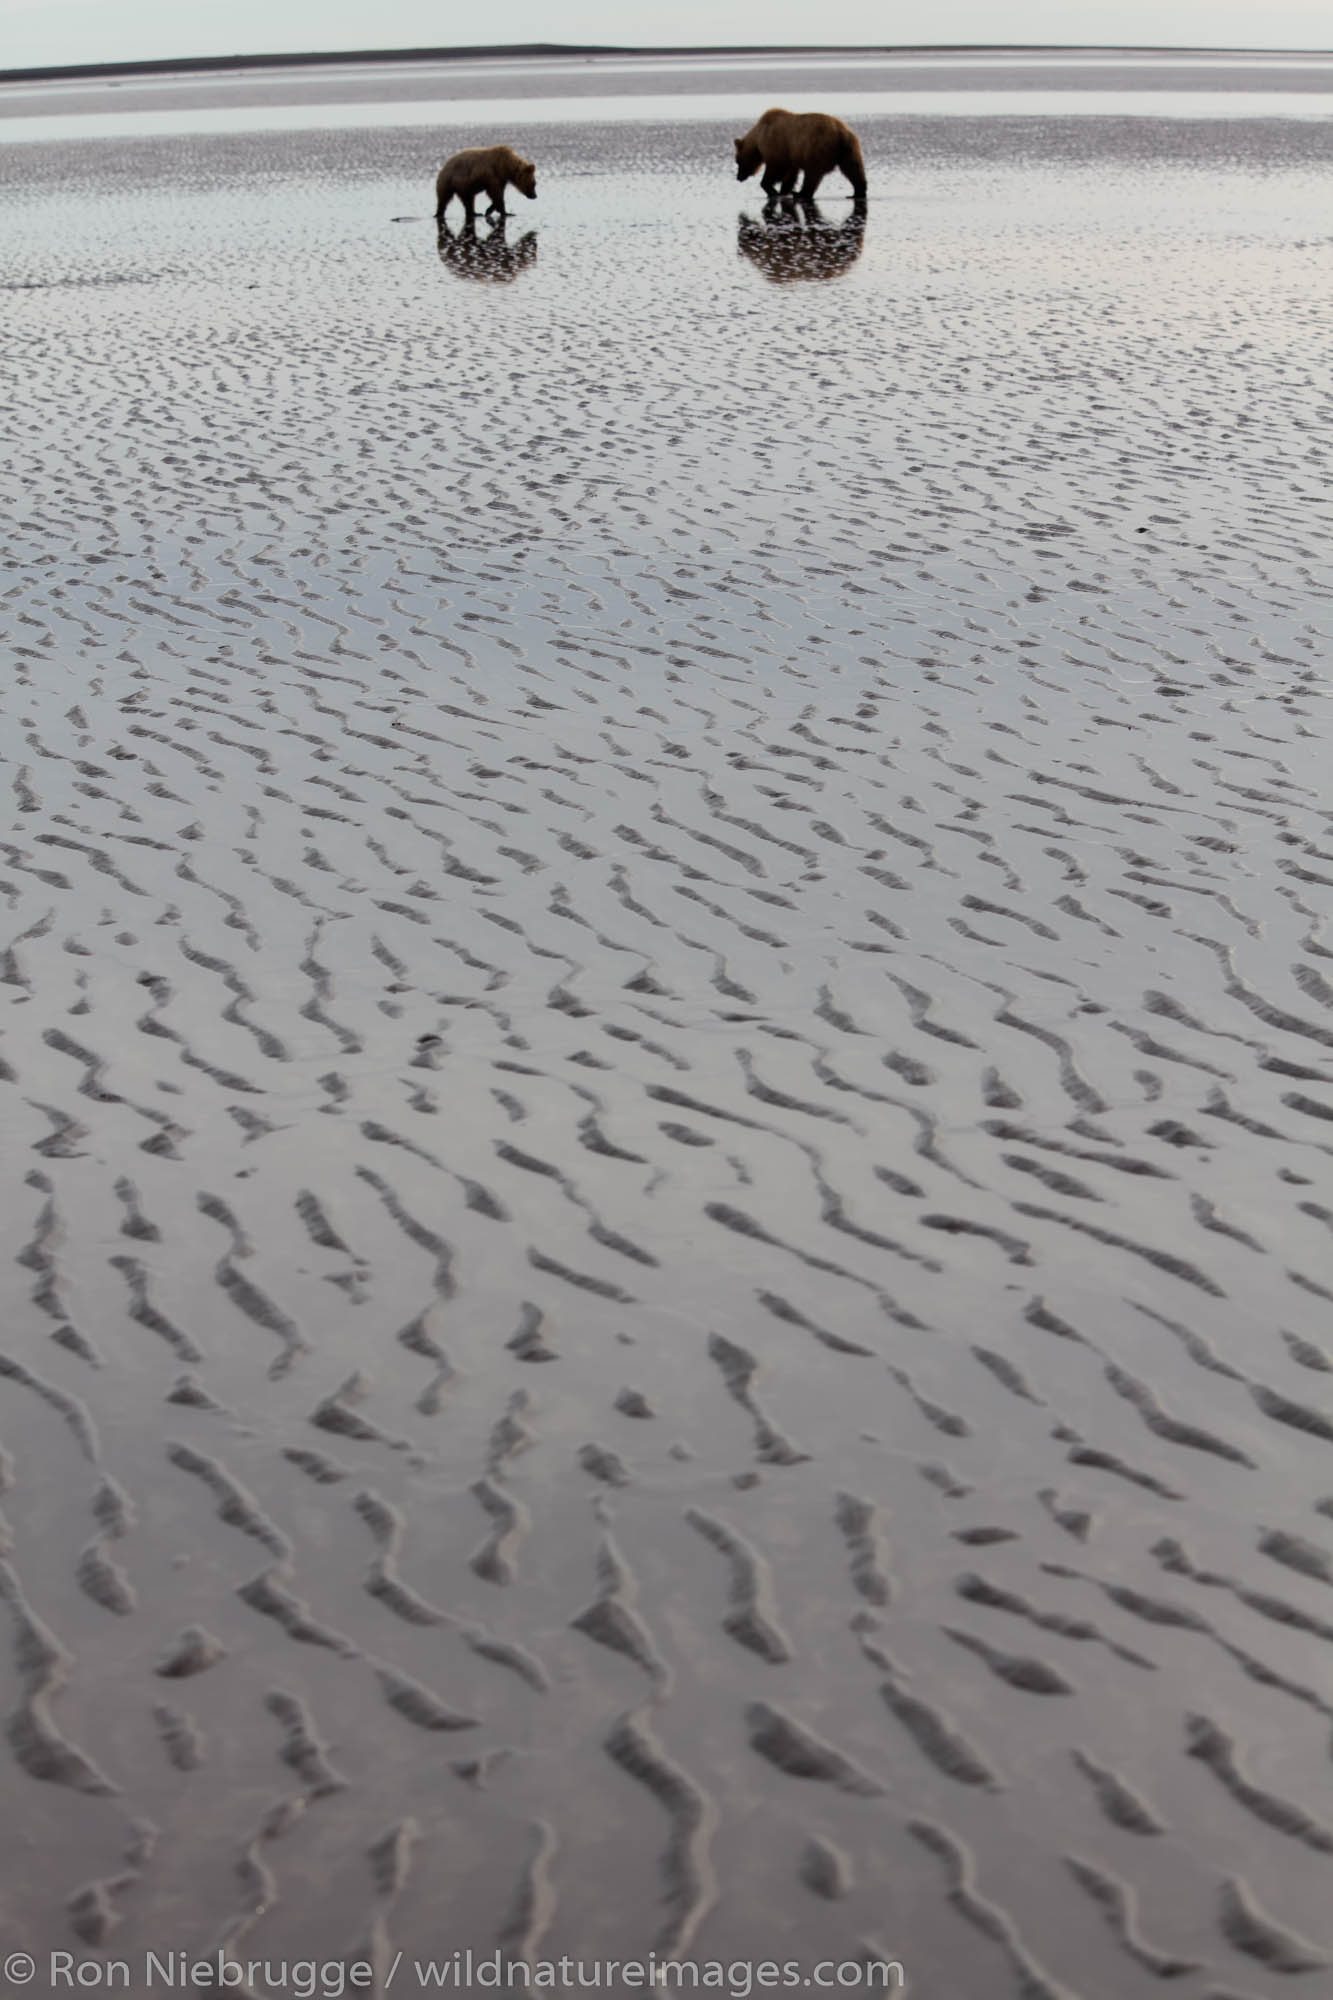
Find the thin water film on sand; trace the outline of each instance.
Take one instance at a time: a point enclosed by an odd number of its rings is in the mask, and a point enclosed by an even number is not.
[[[5,1948],[392,1959],[393,1952],[901,1961],[923,1995],[1250,1996],[1327,1964],[1333,1547],[1333,840],[1328,779],[1328,127],[1318,123],[936,120],[863,121],[871,205],[768,212],[730,182],[728,125],[517,128],[542,192],[502,227],[436,236],[428,211],[440,135],[395,129],[12,148],[6,278],[4,783],[0,1457]]]

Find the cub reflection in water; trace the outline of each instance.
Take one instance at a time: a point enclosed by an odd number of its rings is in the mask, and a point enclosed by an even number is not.
[[[441,218],[438,229],[438,251],[441,261],[457,277],[495,283],[511,282],[523,271],[535,263],[537,252],[537,232],[528,229],[515,243],[508,242],[505,232],[505,219],[499,218],[485,235],[478,235],[475,224],[471,219],[466,220],[457,234],[451,231],[447,222]]]
[[[768,205],[761,218],[740,215],[737,242],[738,253],[753,262],[767,280],[776,283],[835,278],[844,275],[862,254],[866,217],[860,209],[838,224],[827,222],[816,203],[786,203]]]

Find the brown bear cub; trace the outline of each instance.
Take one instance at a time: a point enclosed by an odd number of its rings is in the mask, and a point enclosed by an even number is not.
[[[436,181],[436,221],[441,221],[450,202],[456,196],[460,200],[469,221],[473,220],[475,199],[481,192],[488,196],[487,213],[505,214],[504,193],[507,185],[515,186],[528,200],[536,197],[535,166],[506,144],[489,147],[466,149],[451,156],[440,169]]]
[[[738,180],[745,181],[763,166],[762,186],[769,199],[794,193],[803,201],[812,200],[823,178],[836,168],[849,180],[857,204],[866,202],[866,177],[860,143],[855,133],[841,120],[827,113],[795,113],[777,107],[766,110],[749,132],[734,141]]]

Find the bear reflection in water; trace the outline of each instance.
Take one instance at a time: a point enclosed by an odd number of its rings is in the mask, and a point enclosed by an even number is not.
[[[737,241],[738,253],[753,262],[770,282],[778,283],[834,278],[845,274],[862,254],[866,217],[860,209],[838,224],[827,222],[814,202],[788,202],[770,204],[759,219],[741,214]]]
[[[511,282],[536,262],[537,238],[535,231],[529,230],[515,242],[507,241],[504,218],[499,218],[486,234],[478,234],[473,220],[466,220],[456,235],[442,219],[438,229],[438,252],[442,263],[457,277],[495,283]]]

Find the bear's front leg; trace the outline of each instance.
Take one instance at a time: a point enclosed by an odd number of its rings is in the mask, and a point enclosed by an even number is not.
[[[506,183],[502,177],[497,177],[487,182],[488,204],[487,215],[497,214],[503,216],[507,214],[504,202]]]
[[[761,179],[761,185],[765,194],[770,200],[775,198],[783,192],[784,175],[772,164],[766,166]]]

